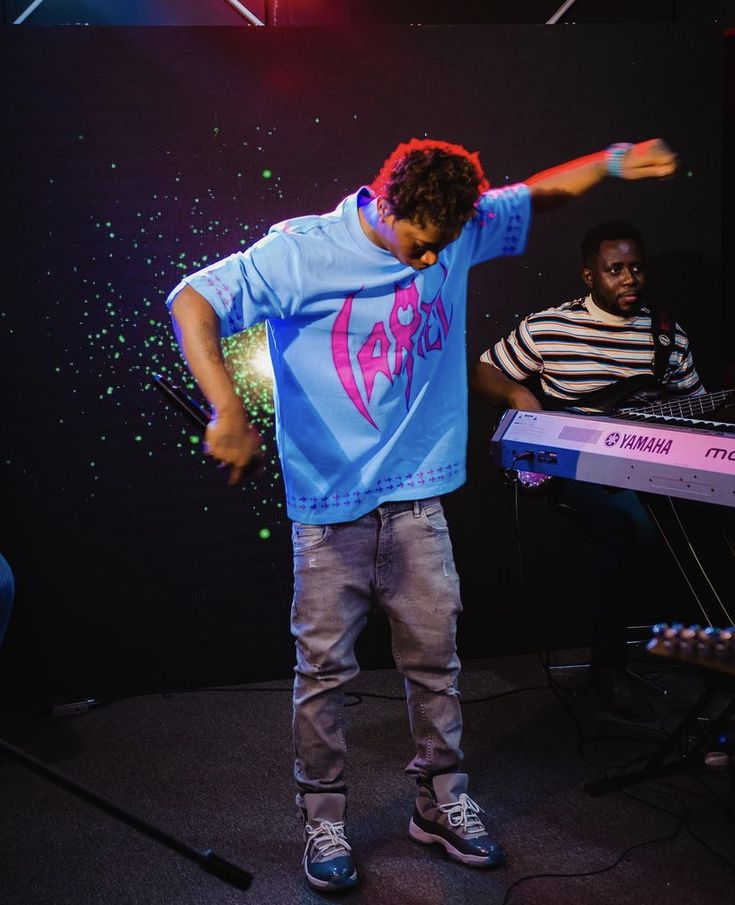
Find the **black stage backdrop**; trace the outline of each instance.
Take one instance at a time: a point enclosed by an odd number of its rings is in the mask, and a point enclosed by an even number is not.
[[[289,528],[273,441],[271,402],[261,329],[229,345],[228,356],[248,408],[265,433],[270,461],[266,476],[235,490],[202,454],[199,436],[153,387],[153,372],[185,385],[188,379],[171,334],[164,298],[181,275],[251,243],[281,218],[332,209],[340,197],[372,178],[392,146],[415,135],[455,141],[480,151],[491,183],[499,186],[617,141],[663,136],[681,154],[679,175],[662,183],[608,182],[570,208],[537,219],[526,256],[477,267],[471,279],[468,351],[471,360],[527,313],[581,294],[577,245],[587,225],[614,216],[633,220],[647,237],[655,293],[688,328],[705,382],[717,387],[722,365],[719,291],[722,86],[722,37],[718,29],[657,26],[514,26],[357,29],[93,28],[5,29],[2,35],[6,204],[0,374],[4,391],[1,549],[17,574],[14,620],[0,656],[6,695],[56,699],[77,695],[104,696],[287,675],[291,665]],[[496,412],[471,403],[470,482],[447,502],[466,603],[459,640],[464,657],[533,649],[535,623],[547,643],[576,641],[586,631],[584,602],[575,591],[585,543],[533,501],[521,506],[530,591],[521,588],[510,492],[489,464],[489,439]],[[385,629],[377,618],[360,643],[363,666],[386,664]],[[656,599],[660,619],[686,604],[676,589]]]

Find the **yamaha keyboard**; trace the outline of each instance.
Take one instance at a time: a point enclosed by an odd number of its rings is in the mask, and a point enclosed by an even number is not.
[[[701,500],[735,508],[735,425],[708,421],[708,430],[677,424],[650,422],[631,413],[631,418],[585,415],[550,411],[532,412],[509,409],[503,416],[492,438],[493,458],[498,467],[542,474],[675,497]]]

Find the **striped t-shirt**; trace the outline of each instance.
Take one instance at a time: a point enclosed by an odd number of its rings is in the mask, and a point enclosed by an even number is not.
[[[521,381],[536,375],[539,379],[542,392],[548,396],[568,401],[570,411],[593,411],[598,409],[573,404],[583,395],[599,391],[625,378],[653,374],[654,352],[650,310],[644,307],[632,318],[619,317],[603,311],[589,296],[526,316],[510,335],[482,354],[481,360],[495,366],[511,379]],[[705,392],[694,366],[687,335],[677,322],[675,326],[675,340],[663,381],[667,396],[693,395]],[[643,395],[640,401],[650,401],[650,395]]]

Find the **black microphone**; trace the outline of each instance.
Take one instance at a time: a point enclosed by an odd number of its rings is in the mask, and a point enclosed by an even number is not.
[[[194,425],[205,431],[213,416],[212,412],[194,399],[180,387],[172,383],[168,379],[157,373],[153,373],[152,377],[155,385],[164,395],[168,401],[176,405]],[[262,451],[258,449],[242,472],[242,477],[257,476],[261,473],[262,467],[265,463],[265,458]]]
[[[173,384],[166,378],[155,372],[152,376],[155,385],[164,395],[168,401],[173,402],[188,418],[195,426],[205,429],[212,418],[212,413],[190,396],[178,386]]]

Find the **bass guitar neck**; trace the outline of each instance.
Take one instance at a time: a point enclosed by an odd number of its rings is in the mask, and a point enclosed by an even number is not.
[[[652,628],[652,636],[646,648],[650,653],[686,663],[694,664],[735,676],[735,627],[719,628],[707,626],[660,623]]]

